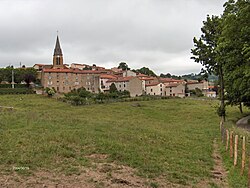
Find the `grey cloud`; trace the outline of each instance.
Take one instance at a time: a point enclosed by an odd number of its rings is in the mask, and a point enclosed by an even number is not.
[[[26,65],[31,65],[35,63],[50,63],[55,42],[56,32],[59,29],[59,35],[66,63],[77,62],[84,63],[86,62],[99,64],[105,66],[115,66],[121,61],[126,61],[131,67],[136,68],[147,66],[153,69],[158,73],[163,72],[188,73],[188,71],[199,72],[200,66],[190,60],[190,50],[192,47],[192,37],[200,35],[200,28],[207,14],[218,14],[222,13],[224,0],[149,0],[93,0],[89,1],[85,0],[70,0],[72,1],[61,0],[0,0],[0,21],[1,25],[0,34],[0,66],[5,66],[11,63],[23,61]]]

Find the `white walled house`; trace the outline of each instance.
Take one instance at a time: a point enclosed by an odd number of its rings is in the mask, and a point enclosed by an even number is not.
[[[151,84],[157,82],[157,79],[153,77],[137,77],[141,80],[142,84],[143,93],[146,94],[146,85]]]
[[[113,75],[103,74],[101,74],[100,77],[100,91],[103,92],[109,91],[111,83],[112,82],[107,82],[111,79],[116,79],[117,77]]]
[[[149,95],[165,96],[180,97],[182,98],[185,97],[185,84],[181,83],[159,83],[155,82],[157,83],[147,84],[146,87],[146,94]]]

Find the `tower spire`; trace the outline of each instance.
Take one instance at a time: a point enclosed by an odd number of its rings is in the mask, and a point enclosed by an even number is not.
[[[57,35],[55,47],[54,51],[53,60],[53,68],[64,68],[63,63],[63,58],[62,49],[61,49],[58,35],[58,31],[57,30]]]
[[[62,55],[62,51],[60,45],[59,38],[57,34],[57,36],[56,43],[54,51],[54,55]]]

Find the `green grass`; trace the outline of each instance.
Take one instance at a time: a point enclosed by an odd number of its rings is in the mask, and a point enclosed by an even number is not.
[[[236,122],[241,118],[247,115],[248,114],[250,114],[249,109],[245,108],[244,109],[245,114],[240,114],[239,111],[238,107],[230,107],[228,111],[227,120],[225,124],[225,128],[229,130],[234,132],[234,135],[239,135],[238,148],[238,155],[237,166],[233,166],[233,158],[230,158],[230,156],[229,151],[226,151],[225,144],[226,143],[221,143],[221,151],[226,169],[229,173],[228,174],[228,181],[230,186],[236,188],[248,187],[248,166],[249,160],[248,162],[248,157],[250,154],[250,132],[244,130],[244,129],[236,127]],[[239,174],[241,173],[241,169],[242,141],[242,136],[246,136],[246,159],[245,170],[243,175]]]
[[[214,138],[219,136],[219,120],[215,112],[216,101],[202,100],[176,99],[149,101],[140,102],[141,107],[132,107],[133,102],[95,105],[76,107],[53,99],[35,95],[8,95],[0,97],[0,106],[13,106],[15,111],[0,111],[0,172],[13,173],[12,166],[20,166],[29,167],[31,172],[45,169],[62,172],[69,175],[80,173],[80,166],[87,166],[91,164],[87,156],[94,153],[101,154],[108,154],[108,161],[129,166],[138,169],[138,175],[145,177],[156,177],[160,175],[168,181],[183,185],[194,185],[203,180],[210,180],[213,163],[212,155]],[[158,183],[152,183],[152,187],[157,187]]]

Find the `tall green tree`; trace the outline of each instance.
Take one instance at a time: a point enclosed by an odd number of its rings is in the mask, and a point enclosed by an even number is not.
[[[121,62],[118,67],[119,69],[126,70],[130,70],[129,65],[128,67],[127,63],[123,62]]]
[[[113,82],[110,86],[110,93],[114,93],[118,92],[118,91],[115,84]]]
[[[230,105],[239,105],[241,113],[242,111],[242,103],[250,107],[250,23],[250,0],[239,0],[237,1],[231,0],[224,4],[225,8],[222,18],[223,19],[222,26],[222,31],[219,40],[218,50],[225,52],[223,57],[221,57],[225,63],[224,69],[225,75],[225,86],[227,93],[226,97]]]
[[[220,99],[221,103],[219,109],[218,108],[218,113],[222,118],[223,121],[225,121],[225,109],[224,88],[224,73],[223,69],[224,63],[222,58],[221,58],[223,55],[223,51],[218,51],[217,47],[219,43],[219,38],[221,34],[221,23],[222,19],[217,16],[211,16],[211,18],[208,14],[206,21],[203,22],[203,25],[201,29],[202,33],[202,34],[199,39],[194,38],[193,40],[194,44],[194,49],[191,49],[191,53],[194,55],[190,58],[195,60],[194,61],[203,65],[204,69],[203,71],[205,71],[210,74],[213,73],[219,76],[220,90]]]
[[[138,72],[142,74],[144,74],[150,76],[154,76],[155,78],[156,75],[153,71],[146,67],[142,67],[142,68],[136,70],[136,72]]]

